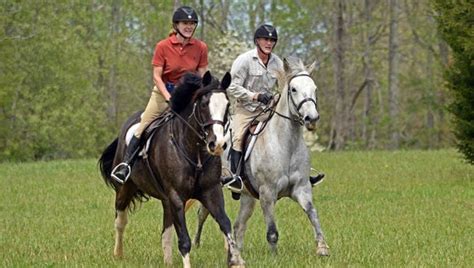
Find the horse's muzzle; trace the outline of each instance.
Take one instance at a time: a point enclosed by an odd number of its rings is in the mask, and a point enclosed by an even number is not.
[[[304,117],[304,124],[307,130],[309,131],[313,131],[315,130],[317,125],[317,120],[318,122],[320,117],[319,114],[317,116],[313,118],[309,116]]]
[[[227,146],[227,144],[226,142],[220,143],[222,142],[213,141],[209,141],[207,145],[207,149],[210,154],[216,156],[221,156]]]

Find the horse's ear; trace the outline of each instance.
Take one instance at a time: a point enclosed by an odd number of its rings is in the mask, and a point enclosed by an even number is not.
[[[286,73],[289,73],[290,72],[290,68],[289,63],[286,57],[285,57],[283,61],[284,65],[284,69]]]
[[[231,83],[231,74],[228,72],[227,71],[221,81],[221,88],[222,90],[226,90],[229,86]]]
[[[212,76],[210,72],[211,71],[206,71],[206,72],[203,77],[203,85],[206,86],[210,84],[212,80]]]
[[[320,66],[320,62],[317,60],[315,60],[312,64],[306,67],[307,70],[310,75],[314,70],[319,70]]]

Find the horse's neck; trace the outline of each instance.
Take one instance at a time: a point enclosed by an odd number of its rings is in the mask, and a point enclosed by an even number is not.
[[[191,127],[196,131],[200,131],[194,119],[190,118],[191,112],[184,112],[180,114],[182,119],[177,118],[174,119],[173,135],[176,137],[177,141],[180,145],[184,145],[190,150],[195,151],[199,149],[200,140],[196,133]],[[187,124],[181,120],[183,119],[186,120]]]
[[[285,87],[282,91],[279,101],[275,109],[278,114],[274,114],[269,122],[267,134],[276,136],[281,144],[288,144],[293,143],[297,141],[303,137],[303,130],[301,126],[293,121],[293,116],[289,108],[287,88]],[[285,118],[279,115],[282,115],[289,118]]]

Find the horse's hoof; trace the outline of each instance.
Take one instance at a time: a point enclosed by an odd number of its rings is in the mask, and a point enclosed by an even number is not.
[[[329,253],[329,248],[325,246],[323,247],[319,247],[317,248],[317,252],[316,252],[318,256],[327,256],[331,255]]]
[[[123,259],[123,253],[114,253],[114,258],[119,259]]]
[[[239,256],[235,256],[228,260],[228,266],[234,268],[244,268],[245,266],[245,261]]]

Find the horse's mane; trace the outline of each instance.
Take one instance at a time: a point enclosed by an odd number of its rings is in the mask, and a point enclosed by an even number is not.
[[[193,96],[197,90],[201,87],[202,80],[200,76],[196,74],[187,72],[181,79],[179,84],[172,93],[170,101],[170,105],[171,109],[178,113],[184,110],[193,98]]]
[[[290,78],[299,73],[304,72],[308,72],[306,67],[301,59],[295,56],[290,56],[286,58],[285,59],[286,63],[288,67],[288,71],[282,71],[277,73],[277,78],[279,87],[279,91],[281,92],[283,88],[288,82]]]

